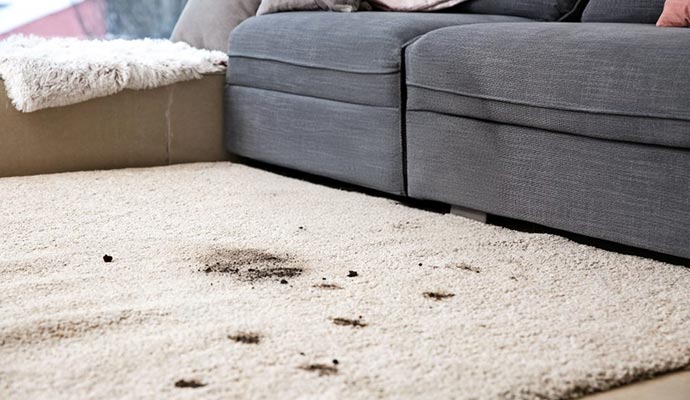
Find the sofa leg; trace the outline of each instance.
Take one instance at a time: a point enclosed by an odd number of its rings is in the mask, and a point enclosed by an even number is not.
[[[467,218],[484,223],[488,222],[487,221],[487,214],[483,212],[476,210],[459,206],[451,205],[450,213],[454,215],[461,216]]]

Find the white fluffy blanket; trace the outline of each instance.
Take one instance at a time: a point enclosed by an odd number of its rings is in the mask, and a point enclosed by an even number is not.
[[[113,94],[126,89],[147,89],[183,81],[201,78],[202,74],[221,72],[227,67],[227,56],[221,52],[196,49],[184,43],[175,43],[165,40],[82,40],[71,38],[56,38],[50,39],[18,35],[0,42],[0,79],[4,80],[8,95],[19,111],[30,112],[46,108],[63,106]]]

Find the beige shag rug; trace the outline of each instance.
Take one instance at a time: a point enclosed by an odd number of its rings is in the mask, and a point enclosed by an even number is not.
[[[0,179],[0,399],[163,398],[287,398],[570,399],[690,365],[690,269],[588,247],[554,235],[521,233],[452,216],[412,209],[391,200],[309,184],[240,165],[222,163]]]
[[[63,106],[113,94],[126,89],[148,89],[194,79],[200,79],[202,75],[224,71],[227,65],[227,56],[221,52],[196,49],[185,43],[173,43],[167,40],[144,39],[136,40],[82,40],[74,38],[44,38],[33,36],[14,35],[0,42],[0,79],[4,80],[8,96],[17,109],[24,112],[31,112],[47,108]]]

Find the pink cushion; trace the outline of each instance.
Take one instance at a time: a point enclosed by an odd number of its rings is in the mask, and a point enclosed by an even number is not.
[[[663,12],[657,23],[657,26],[664,27],[690,27],[690,0],[666,0],[664,6]]]
[[[370,2],[384,9],[392,11],[429,11],[438,10],[451,7],[467,0],[370,0]]]

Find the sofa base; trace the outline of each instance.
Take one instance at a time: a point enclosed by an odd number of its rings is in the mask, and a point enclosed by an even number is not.
[[[685,258],[690,258],[690,176],[690,150],[605,140],[489,122],[430,112],[407,112],[407,128],[408,192],[411,197],[459,205],[498,215],[522,220],[579,234]]]
[[[226,146],[229,151],[240,156],[345,182],[393,194],[404,194],[402,153],[403,145],[400,136],[400,116],[397,108],[379,107],[349,103],[242,86],[228,85],[226,89]]]

